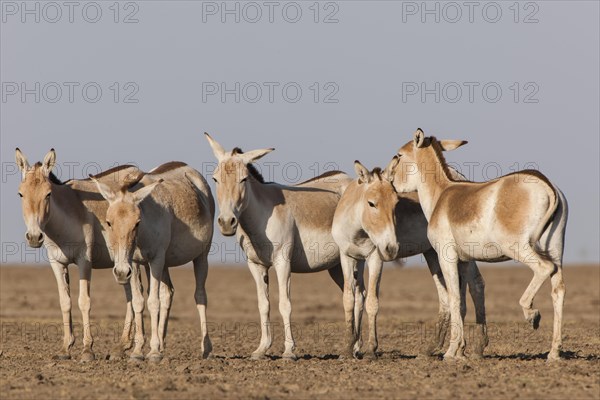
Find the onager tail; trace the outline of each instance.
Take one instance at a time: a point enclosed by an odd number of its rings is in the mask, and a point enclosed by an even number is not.
[[[540,240],[547,228],[551,227],[555,215],[559,204],[559,196],[555,187],[551,185],[548,185],[548,193],[552,200],[552,202],[548,208],[546,213],[540,222],[540,223],[532,235],[531,240],[532,247],[543,259],[554,262],[554,259],[550,253],[550,249],[545,246],[540,246]]]

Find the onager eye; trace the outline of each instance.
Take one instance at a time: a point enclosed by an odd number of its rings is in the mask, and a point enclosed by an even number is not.
[[[218,180],[213,176],[212,178],[215,183],[218,183]]]
[[[112,227],[112,226],[111,222],[107,220],[106,223],[108,226],[108,227]]]
[[[23,198],[23,194],[19,192],[18,191],[18,196],[22,198]]]
[[[368,201],[369,206],[373,208],[376,208],[376,206],[374,202],[370,201]]]
[[[247,178],[248,177],[245,177],[241,179],[240,182],[241,183],[242,183],[246,182]]]
[[[134,228],[135,229],[137,229],[140,223],[140,220],[138,220],[135,225]]]
[[[50,197],[52,193],[50,192],[46,195],[46,199]]]

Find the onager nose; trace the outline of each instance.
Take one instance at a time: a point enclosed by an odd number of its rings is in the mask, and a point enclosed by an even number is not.
[[[37,236],[28,232],[26,232],[26,238],[30,246],[35,248],[39,247],[43,244],[44,240],[44,234],[40,232]]]
[[[115,266],[113,269],[113,274],[117,282],[118,283],[123,285],[127,283],[129,280],[132,274],[132,270],[129,266],[126,271],[123,271]]]
[[[385,250],[387,254],[387,256],[391,259],[396,257],[398,252],[399,247],[397,243],[389,243],[391,244],[387,244]]]
[[[235,216],[227,217],[219,216],[218,219],[218,223],[220,227],[222,233],[227,236],[231,236],[231,235],[235,234],[238,223],[237,219]]]

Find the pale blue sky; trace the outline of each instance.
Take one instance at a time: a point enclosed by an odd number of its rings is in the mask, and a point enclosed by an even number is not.
[[[0,200],[2,262],[34,262],[41,251],[26,248],[17,187],[21,176],[14,172],[14,147],[20,147],[32,162],[40,160],[51,147],[56,148],[62,179],[83,177],[119,163],[134,162],[145,170],[170,160],[183,160],[203,172],[210,171],[214,159],[202,134],[206,130],[227,148],[277,148],[260,162],[267,179],[294,183],[334,166],[353,174],[352,162],[358,158],[368,167],[385,165],[418,126],[439,137],[469,140],[469,144],[447,157],[477,181],[535,164],[566,193],[570,206],[565,258],[567,262],[600,262],[599,169],[599,3],[595,1],[547,1],[520,3],[518,13],[512,2],[477,3],[469,23],[469,10],[464,7],[459,11],[446,3],[426,2],[430,9],[440,8],[440,23],[435,23],[435,14],[422,14],[421,2],[364,1],[320,2],[318,17],[313,2],[280,2],[273,8],[273,22],[269,22],[269,9],[260,3],[238,3],[241,22],[235,23],[233,14],[220,15],[221,2],[145,1],[122,3],[117,17],[112,1],[97,2],[102,13],[98,22],[92,24],[97,9],[82,1],[74,10],[71,24],[67,7],[58,12],[39,3],[40,22],[20,8],[22,3],[2,1],[0,72],[2,91],[0,122],[2,177]],[[215,261],[235,262],[235,239],[216,235]],[[221,99],[221,82],[234,91],[238,81],[239,104],[232,93]],[[100,87],[103,95],[93,104],[96,88]],[[257,17],[257,4],[263,16],[256,23],[248,22]],[[22,85],[34,92],[21,97]],[[296,18],[298,8],[302,13],[297,23],[287,22]],[[53,103],[59,86],[63,96]],[[431,90],[422,101],[421,89]],[[69,86],[73,88],[73,102],[69,101]],[[138,23],[122,23],[127,16]],[[294,103],[298,87],[303,93]],[[498,87],[503,93],[496,101]],[[237,2],[227,2],[233,10]],[[34,11],[36,2],[27,3]]]

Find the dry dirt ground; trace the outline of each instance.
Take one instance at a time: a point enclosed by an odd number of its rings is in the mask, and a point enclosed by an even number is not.
[[[193,271],[183,266],[172,270],[172,276],[176,290],[172,311],[165,359],[159,364],[106,360],[107,353],[120,336],[124,313],[123,289],[115,283],[110,271],[95,271],[92,286],[92,316],[94,328],[96,361],[84,364],[78,361],[81,344],[81,321],[76,299],[73,306],[77,337],[72,360],[56,361],[51,358],[61,345],[61,320],[56,285],[50,268],[16,266],[0,268],[0,320],[1,324],[0,399],[88,399],[293,398],[518,398],[600,398],[600,266],[565,266],[567,292],[564,323],[564,361],[550,364],[544,360],[551,342],[552,310],[548,282],[540,291],[536,303],[542,314],[540,330],[532,331],[524,320],[518,301],[532,275],[525,266],[481,267],[485,280],[490,342],[483,360],[449,364],[438,358],[416,358],[420,348],[430,341],[437,312],[437,298],[431,278],[426,268],[386,268],[383,275],[379,324],[380,356],[376,361],[338,359],[343,321],[341,293],[325,273],[292,276],[293,321],[296,334],[298,362],[279,359],[283,346],[281,320],[278,312],[276,284],[271,285],[272,313],[275,335],[271,361],[252,361],[248,357],[260,342],[255,287],[249,271],[242,267],[212,267],[208,278],[209,318],[215,357],[208,360],[199,360],[199,323],[193,299]],[[76,271],[71,270],[72,295],[77,296]],[[473,321],[473,307],[469,302],[468,323]]]

